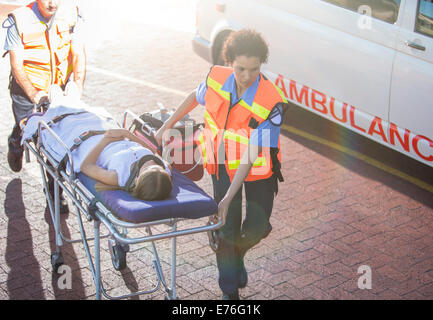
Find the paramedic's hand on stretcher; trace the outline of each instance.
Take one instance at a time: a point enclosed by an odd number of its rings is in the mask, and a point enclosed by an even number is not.
[[[40,105],[43,103],[47,103],[49,102],[49,98],[47,93],[44,91],[40,90],[36,92],[36,93],[32,98],[31,96],[31,100],[34,104],[39,106]]]
[[[225,197],[219,202],[218,207],[218,215],[222,223],[222,225],[225,225],[228,211],[231,201],[232,200],[227,197]]]

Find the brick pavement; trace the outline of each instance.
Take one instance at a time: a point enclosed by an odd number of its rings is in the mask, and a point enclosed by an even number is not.
[[[249,285],[239,293],[245,299],[433,299],[433,206],[431,194],[355,159],[315,145],[290,134],[282,136],[283,160],[283,171],[286,181],[280,188],[271,219],[273,230],[267,238],[249,252],[245,262],[249,275]],[[73,272],[72,290],[60,290],[58,284],[59,277],[51,273],[50,254],[54,247],[53,238],[54,233],[41,191],[40,173],[34,159],[18,174],[11,172],[6,162],[7,136],[13,123],[7,89],[8,61],[3,58],[0,63],[0,101],[5,111],[0,120],[0,195],[0,299],[94,299],[95,291],[91,274],[82,245],[65,245],[63,251],[65,262]],[[192,33],[154,27],[150,24],[132,22],[121,24],[121,31],[116,38],[107,37],[89,53],[89,65],[182,91],[187,92],[196,86],[206,75],[210,65],[193,54],[190,43]],[[158,100],[170,107],[175,107],[183,97],[89,71],[87,77],[84,100],[90,104],[104,106],[119,119],[126,107],[137,113],[154,109]],[[178,296],[182,299],[216,299],[220,298],[215,258],[204,233],[178,238]],[[121,274],[113,269],[106,242],[102,241],[102,262],[103,282],[109,293],[133,292],[139,288],[149,288],[155,281],[149,248],[128,254],[128,266]],[[158,241],[157,245],[165,274],[170,277],[170,241]],[[358,289],[358,267],[368,265],[372,271],[372,289]],[[61,222],[66,236],[79,237],[79,231],[73,213]],[[199,184],[211,195],[210,179],[206,175]],[[184,1],[182,6],[177,3],[176,10],[189,10],[194,1]],[[163,299],[165,295],[160,291],[140,299]],[[193,112],[196,119],[200,118],[202,112],[199,108]],[[174,1],[161,1],[165,8]],[[91,234],[91,223],[85,229]],[[122,35],[135,34],[134,38]]]

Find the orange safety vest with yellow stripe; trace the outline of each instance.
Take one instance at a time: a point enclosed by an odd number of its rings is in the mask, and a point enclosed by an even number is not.
[[[241,100],[229,110],[230,104],[230,93],[221,89],[233,71],[231,67],[213,66],[207,77],[207,89],[205,97],[205,127],[198,139],[199,147],[202,157],[204,166],[209,174],[218,174],[218,163],[224,163],[231,182],[241,162],[243,154],[247,150],[251,133],[254,129],[249,126],[252,117],[259,126],[265,120],[276,103],[287,102],[280,89],[260,74],[260,81],[252,105],[248,105],[245,101]],[[273,175],[270,148],[263,146],[261,151],[254,163],[245,181],[253,181],[268,178]],[[218,148],[223,141],[225,151],[225,159],[218,159]],[[280,151],[277,158],[281,162]],[[278,140],[278,149],[280,146],[280,140]]]
[[[14,18],[18,33],[22,40],[24,47],[24,56],[23,63],[24,69],[29,79],[36,88],[43,90],[48,93],[49,88],[51,84],[57,84],[61,86],[65,84],[72,72],[71,34],[78,19],[78,11],[77,7],[62,3],[59,7],[53,19],[54,20],[50,28],[36,16],[32,9],[33,5],[37,5],[35,1],[31,3],[15,10],[9,15]]]

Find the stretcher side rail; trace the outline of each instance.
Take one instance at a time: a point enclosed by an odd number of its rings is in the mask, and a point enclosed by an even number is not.
[[[124,112],[123,117],[123,128],[127,128],[126,124],[127,122],[127,116],[129,115],[141,124],[142,128],[143,131],[148,133],[150,135],[152,131],[152,129],[138,116],[135,113],[128,109],[127,108]]]

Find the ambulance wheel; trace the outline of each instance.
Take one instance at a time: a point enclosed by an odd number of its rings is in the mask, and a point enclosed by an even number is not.
[[[110,247],[110,252],[112,260],[113,267],[118,271],[120,271],[126,268],[126,252],[124,248],[119,244],[113,245],[115,246]]]
[[[59,253],[55,253],[51,254],[51,263],[53,272],[57,273],[60,266],[64,264],[64,260],[62,255],[59,251]]]
[[[227,65],[224,60],[223,55],[222,53],[225,40],[227,39],[231,32],[227,31],[219,34],[217,40],[215,40],[214,56],[216,65],[226,66]]]
[[[166,300],[179,300],[179,298],[177,297],[173,298],[173,294],[172,290],[167,290],[167,294],[168,293],[164,298]]]
[[[165,296],[165,300],[181,300],[177,297],[175,298],[171,298],[167,296]]]

